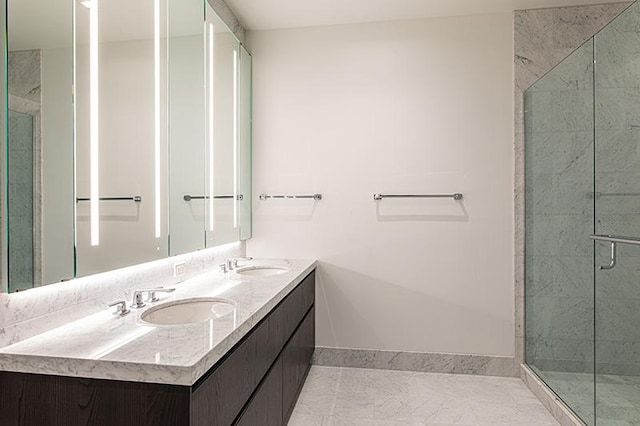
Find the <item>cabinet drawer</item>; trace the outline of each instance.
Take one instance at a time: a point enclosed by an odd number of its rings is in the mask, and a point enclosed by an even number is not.
[[[228,426],[235,420],[302,319],[307,310],[313,305],[315,294],[315,277],[313,271],[264,319],[241,341],[232,350],[226,359],[213,369],[209,375],[192,389],[191,426],[218,425]]]
[[[283,377],[282,366],[282,357],[278,359],[260,386],[252,399],[248,404],[245,410],[236,425],[239,426],[282,426],[283,422],[282,401],[282,381]]]
[[[315,297],[315,270],[301,282],[301,283],[288,297],[280,310],[283,317],[283,330],[287,340],[298,326],[308,311],[314,303]]]
[[[285,420],[288,418],[292,411],[309,369],[311,365],[312,357],[315,347],[315,308],[312,308],[307,315],[283,351],[281,356],[283,364],[283,411]]]

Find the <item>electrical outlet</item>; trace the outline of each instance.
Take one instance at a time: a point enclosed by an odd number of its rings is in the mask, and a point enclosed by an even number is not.
[[[178,262],[180,263],[175,263],[173,266],[173,276],[174,278],[183,277],[186,273],[186,262]]]

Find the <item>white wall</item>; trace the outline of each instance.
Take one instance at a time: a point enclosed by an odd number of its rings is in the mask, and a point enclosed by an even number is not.
[[[317,345],[368,349],[514,355],[513,234],[513,135],[512,14],[501,14],[301,29],[253,32],[249,34],[254,63],[254,196],[262,192],[322,192],[326,198],[317,204],[303,201],[254,201],[254,238],[247,243],[249,256],[319,258]],[[443,193],[463,191],[465,200],[372,201],[375,192]]]
[[[73,139],[72,70],[72,49],[51,49],[42,51],[42,161],[42,284],[49,284],[74,277],[74,199],[73,186],[74,162]]]
[[[100,245],[91,247],[90,216],[90,202],[77,203],[76,243],[77,276],[84,276],[166,257],[167,249],[166,126],[161,126],[161,205],[160,209],[161,237],[155,238],[155,217],[154,104],[154,52],[152,40],[100,43],[100,110],[99,188],[101,197],[142,195],[142,202],[120,201],[104,201],[100,203]],[[76,188],[78,197],[88,197],[90,193],[90,162],[89,54],[87,45],[78,45],[77,57],[76,118]],[[165,85],[161,84],[161,121],[166,122]]]
[[[170,145],[170,176],[169,180],[170,194],[169,230],[170,236],[170,255],[186,253],[205,247],[205,200],[184,201],[184,195],[201,196],[205,194],[205,184],[206,174],[205,129],[204,125],[206,121],[204,84],[204,35],[195,35],[186,37],[172,37],[169,41],[169,92],[170,110],[169,119]]]

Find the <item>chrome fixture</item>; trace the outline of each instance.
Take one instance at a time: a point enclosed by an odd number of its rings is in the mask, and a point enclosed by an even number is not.
[[[114,312],[120,316],[123,316],[129,313],[130,311],[131,310],[127,309],[126,302],[126,301],[122,300],[124,301],[117,301],[109,304],[108,307],[112,307],[116,306],[116,312]]]
[[[159,288],[142,289],[134,291],[133,296],[132,307],[138,309],[143,307],[147,305],[143,302],[142,295],[143,293],[148,292],[149,294],[147,302],[155,302],[159,300],[156,296],[156,293],[170,293],[175,291],[175,288],[167,288],[157,287]]]
[[[226,262],[224,263],[219,265],[220,271],[221,272],[224,274],[228,273],[229,271],[229,267],[227,263]]]
[[[376,202],[385,198],[452,198],[455,200],[459,200],[463,199],[463,193],[443,194],[385,194],[377,193],[372,197]]]
[[[591,199],[595,198],[606,197],[615,197],[634,196],[640,196],[640,193],[614,193],[592,192],[588,192],[587,194],[587,198]]]
[[[136,196],[110,197],[100,197],[99,200],[102,201],[133,201],[137,203],[142,202],[142,196],[138,195],[134,195]],[[76,202],[86,201],[90,201],[92,199],[88,197],[77,197]]]
[[[244,199],[244,197],[241,193],[236,196],[232,195],[216,196],[212,197],[215,199],[234,199],[234,198],[240,201]],[[187,194],[183,196],[184,201],[198,200],[202,199],[203,200],[211,198],[208,196],[197,196]]]
[[[617,249],[616,245],[619,243],[621,244],[640,245],[640,238],[634,237],[630,237],[611,235],[598,234],[594,234],[589,236],[592,240],[597,241],[602,241],[611,243],[611,256],[609,265],[600,266],[599,269],[602,270],[608,270],[612,269],[616,266],[617,262]]]
[[[231,271],[238,268],[238,263],[241,261],[249,261],[253,259],[252,257],[238,257],[236,258],[230,258],[226,260],[227,271]]]
[[[312,199],[316,201],[319,201],[323,199],[323,195],[318,193],[310,195],[269,195],[264,193],[259,195],[259,199],[263,201],[270,199]]]

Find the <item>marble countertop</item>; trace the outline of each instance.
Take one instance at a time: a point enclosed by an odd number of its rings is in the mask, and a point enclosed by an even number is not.
[[[0,349],[0,370],[54,375],[181,385],[192,385],[218,361],[303,280],[316,266],[316,262],[310,260],[254,259],[246,265],[285,266],[289,271],[283,274],[265,277],[246,276],[235,273],[208,272],[176,285],[174,293],[158,294],[159,301],[120,317],[110,308],[82,319]],[[195,297],[218,297],[233,300],[237,305],[233,312],[220,318],[202,323],[182,325],[152,325],[141,321],[140,317],[147,309],[165,302]]]

